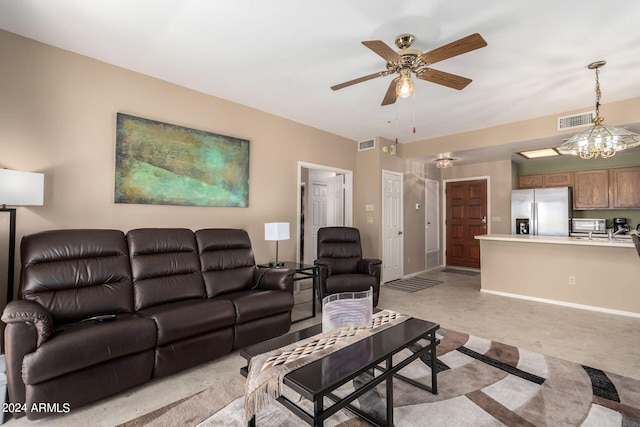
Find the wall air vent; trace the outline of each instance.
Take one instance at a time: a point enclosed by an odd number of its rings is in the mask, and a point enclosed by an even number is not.
[[[373,149],[375,148],[375,138],[374,138],[358,142],[358,151],[363,151]]]
[[[595,115],[595,111],[590,112],[582,113],[575,115],[559,117],[557,119],[557,129],[558,131],[590,126]]]

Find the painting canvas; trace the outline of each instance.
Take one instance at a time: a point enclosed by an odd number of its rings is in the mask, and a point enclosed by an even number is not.
[[[121,203],[233,207],[247,207],[249,187],[249,141],[118,113],[117,118],[115,189],[115,203]]]

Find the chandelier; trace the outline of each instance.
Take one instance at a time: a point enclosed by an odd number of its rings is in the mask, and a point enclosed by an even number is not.
[[[597,61],[588,65],[588,69],[595,69],[596,81],[595,91],[596,95],[596,116],[592,121],[594,126],[575,135],[558,147],[558,151],[562,154],[569,155],[578,155],[584,159],[591,159],[599,157],[608,158],[613,156],[619,151],[635,147],[640,145],[640,135],[633,133],[621,128],[613,127],[608,127],[602,124],[604,118],[599,116],[599,110],[601,93],[599,83],[599,68],[605,65],[607,61]]]
[[[449,158],[438,158],[440,159],[436,159],[436,167],[439,168],[449,168],[453,166],[453,160],[455,159]]]

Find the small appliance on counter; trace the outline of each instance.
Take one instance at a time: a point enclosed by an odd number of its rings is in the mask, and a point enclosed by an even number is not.
[[[606,219],[580,218],[572,218],[572,233],[584,233],[605,234],[607,233],[606,224]]]
[[[622,234],[626,233],[630,231],[630,227],[628,223],[626,218],[614,218],[613,221],[613,231],[614,233],[619,232],[618,234]]]

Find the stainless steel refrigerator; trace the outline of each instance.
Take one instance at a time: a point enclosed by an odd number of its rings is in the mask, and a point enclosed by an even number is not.
[[[572,200],[571,188],[565,187],[552,188],[512,190],[511,197],[511,216],[512,234],[527,234],[547,236],[569,236],[571,218]]]

